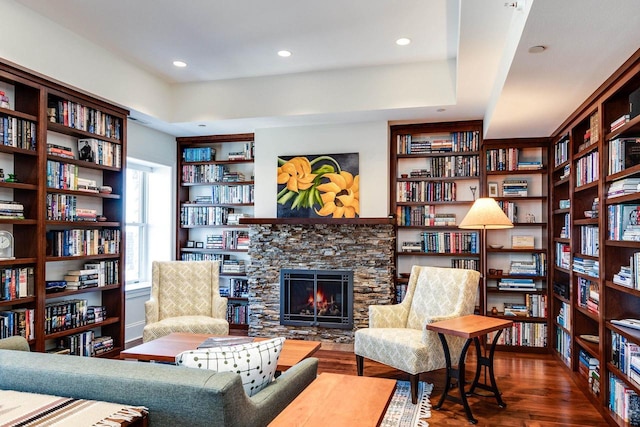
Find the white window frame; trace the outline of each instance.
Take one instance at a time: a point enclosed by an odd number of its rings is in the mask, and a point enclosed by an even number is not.
[[[127,287],[138,284],[144,283],[148,283],[150,280],[147,269],[148,261],[147,257],[149,252],[149,219],[148,215],[149,195],[149,174],[153,173],[153,169],[148,166],[140,164],[132,160],[128,159],[127,168],[130,170],[136,170],[144,172],[143,177],[141,204],[140,208],[141,210],[142,222],[136,223],[126,222],[125,227],[138,227],[140,236],[139,247],[138,266],[139,264],[138,278],[134,279],[126,279],[126,268],[125,271],[125,281]],[[126,203],[127,208],[130,203]],[[130,186],[126,186],[128,190]],[[127,218],[125,212],[125,219]]]

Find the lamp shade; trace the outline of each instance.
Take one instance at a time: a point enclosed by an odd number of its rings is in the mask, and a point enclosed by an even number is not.
[[[514,227],[512,223],[505,214],[493,198],[478,198],[475,202],[458,227],[462,229],[505,229]]]

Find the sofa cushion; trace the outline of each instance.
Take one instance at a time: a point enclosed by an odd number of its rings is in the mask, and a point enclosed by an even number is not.
[[[186,351],[176,356],[176,363],[181,366],[193,368],[213,370],[217,372],[234,372],[240,375],[246,394],[252,396],[264,388],[273,380],[281,351],[285,338],[280,337],[267,340],[244,344],[192,350]]]

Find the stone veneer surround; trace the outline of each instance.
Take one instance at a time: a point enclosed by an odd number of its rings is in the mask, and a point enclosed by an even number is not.
[[[248,219],[250,226],[250,250],[251,262],[247,269],[249,288],[249,336],[271,337],[282,336],[287,338],[352,343],[355,330],[368,326],[368,306],[374,304],[390,304],[393,300],[395,234],[393,226],[388,219],[327,221],[310,223],[310,220],[282,219],[264,220]],[[353,329],[344,329],[302,326],[284,326],[280,324],[280,272],[281,268],[306,269],[333,269],[350,270],[354,271]]]

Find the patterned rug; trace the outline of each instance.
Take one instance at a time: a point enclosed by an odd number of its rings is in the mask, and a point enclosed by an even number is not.
[[[398,381],[395,392],[389,404],[389,406],[380,426],[383,427],[429,427],[427,420],[431,415],[431,405],[429,399],[434,385],[423,382],[419,382],[418,397],[418,404],[411,404],[410,389],[410,383],[407,381]]]

